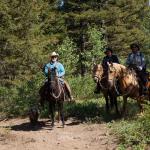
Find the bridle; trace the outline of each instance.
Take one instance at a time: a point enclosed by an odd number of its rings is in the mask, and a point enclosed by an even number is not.
[[[59,78],[55,76],[57,75],[53,75],[54,78],[57,78],[57,79],[55,79],[59,81],[53,81],[49,79],[52,77],[49,77],[48,81],[50,85],[53,83],[58,82],[58,88],[59,92],[57,96],[53,91],[53,88],[52,91],[48,93],[50,94],[50,95],[57,100],[58,100],[59,96],[60,98],[61,93],[64,93],[64,101],[65,99],[65,93],[63,88],[59,80],[58,79]],[[55,71],[56,71],[56,70],[55,69]],[[50,73],[50,72],[49,71],[49,73]]]
[[[103,90],[108,90],[110,88],[108,88],[104,86],[103,86],[101,82],[102,82],[102,79],[106,78],[106,75],[102,77],[101,75],[101,79],[99,76],[95,75],[94,74],[94,78],[98,79],[97,80],[97,82]]]
[[[58,99],[60,96],[63,91],[64,93],[64,89],[62,87],[61,89],[61,84],[58,80],[58,87],[59,91],[58,95],[55,95],[52,89],[52,92],[50,92],[50,95],[56,99]],[[48,82],[51,84],[52,83],[54,83],[54,81],[53,81]]]
[[[113,80],[113,84],[116,92],[119,96],[120,94],[118,90],[116,85],[116,81],[121,79],[122,78],[126,76],[127,72],[124,74],[122,75],[124,76],[116,77],[116,76],[113,78],[108,80]],[[124,94],[121,94],[121,96],[127,96],[130,92],[130,90],[128,90],[128,92]],[[113,67],[113,71],[115,71],[115,75],[117,71],[115,67]],[[110,67],[109,70],[110,72]]]

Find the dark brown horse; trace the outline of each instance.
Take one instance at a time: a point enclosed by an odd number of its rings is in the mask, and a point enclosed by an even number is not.
[[[58,117],[60,114],[60,117],[62,122],[63,128],[65,123],[64,120],[64,118],[63,105],[65,97],[65,93],[64,90],[63,85],[59,80],[57,76],[57,68],[53,68],[55,69],[48,70],[48,82],[47,82],[42,97],[41,95],[40,103],[43,105],[44,102],[47,101],[48,101],[49,105],[49,112],[51,116],[52,123],[51,124],[53,128],[54,124],[54,120],[55,116],[56,106],[57,104],[58,110]]]
[[[141,97],[140,93],[140,89],[141,89],[139,84],[139,80],[135,71],[133,70],[131,70],[124,66],[120,64],[114,63],[110,64],[109,63],[109,67],[108,80],[111,80],[115,82],[116,78],[118,80],[118,84],[121,94],[123,97],[123,102],[124,100],[123,107],[123,114],[126,114],[126,112],[127,98],[129,97],[137,100],[139,106],[141,111],[143,111],[143,108],[141,104],[143,99],[150,99],[150,85],[148,81],[147,86],[147,87],[149,90],[146,96],[145,97]]]
[[[108,76],[107,72],[108,73],[101,64],[96,64],[98,65],[94,65],[93,70],[93,76],[95,83],[96,81],[97,86],[99,86],[105,98],[106,102],[106,111],[109,111],[111,105],[111,108],[115,105],[117,115],[118,114],[119,114],[117,103],[117,97],[116,92],[113,86],[112,86],[113,84],[112,83],[108,81]]]

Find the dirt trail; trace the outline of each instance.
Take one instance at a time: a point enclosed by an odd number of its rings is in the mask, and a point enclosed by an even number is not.
[[[1,121],[0,124],[0,150],[54,150],[115,150],[117,146],[117,139],[113,137],[110,133],[109,127],[108,129],[106,125],[107,124],[91,124],[81,123],[72,119],[71,119],[67,121],[66,122],[65,128],[61,128],[61,127],[60,123],[56,123],[54,128],[55,129],[51,130],[49,121],[47,120],[40,120],[40,122],[37,126],[33,127],[30,126],[28,119],[10,119],[12,120],[5,121]]]

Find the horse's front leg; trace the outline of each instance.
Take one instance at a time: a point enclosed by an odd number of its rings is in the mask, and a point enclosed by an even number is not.
[[[116,112],[119,116],[118,104],[117,101],[117,96],[114,96],[114,101]]]
[[[59,104],[58,108],[60,112],[61,122],[62,120],[62,125],[64,128],[65,123],[64,120],[64,116],[63,105],[63,101],[60,101]]]
[[[49,110],[51,117],[51,122],[52,120],[51,126],[54,127],[54,123],[55,111],[55,102],[49,102]]]
[[[125,116],[127,112],[126,113],[127,109],[126,111],[127,103],[127,97],[125,96],[123,96],[123,105],[122,114],[124,118]]]
[[[143,107],[141,103],[142,99],[141,97],[137,99],[137,102],[140,109],[140,114],[143,115],[143,110],[144,112]]]
[[[109,102],[108,94],[106,93],[104,93],[104,97],[106,102],[105,106],[106,108],[106,112],[109,112],[109,104],[108,100]]]

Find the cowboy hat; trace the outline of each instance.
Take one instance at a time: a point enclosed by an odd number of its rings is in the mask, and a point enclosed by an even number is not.
[[[59,54],[55,52],[52,52],[50,56],[53,57],[53,56],[57,56],[58,58]]]

